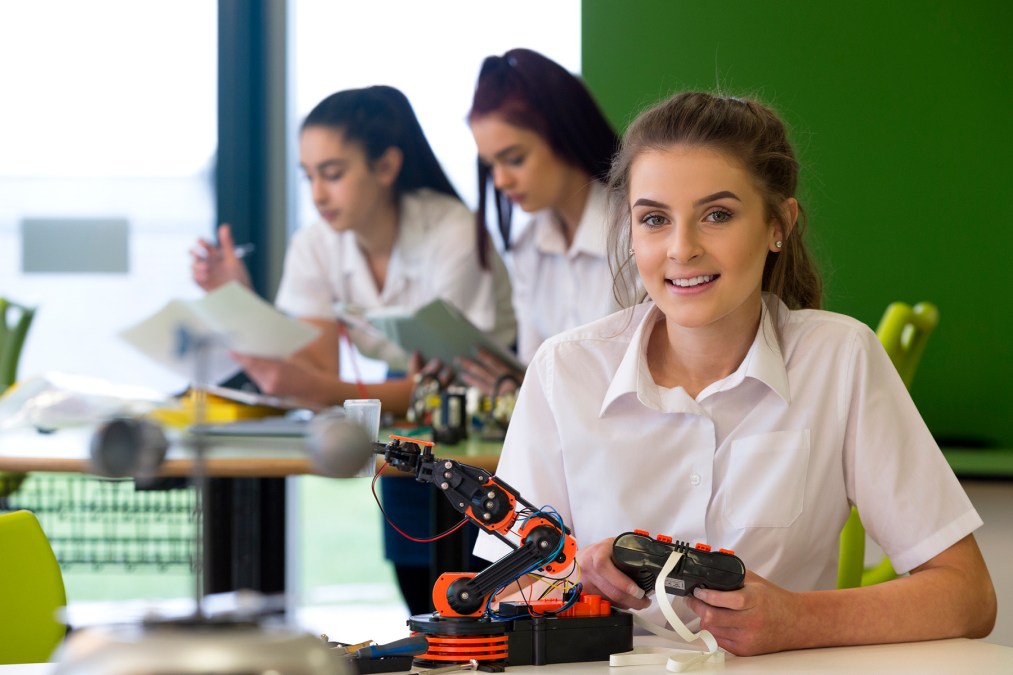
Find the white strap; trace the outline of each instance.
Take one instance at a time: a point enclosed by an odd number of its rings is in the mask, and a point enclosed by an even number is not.
[[[657,635],[673,641],[690,643],[701,639],[707,647],[707,651],[701,651],[656,647],[637,647],[631,651],[610,655],[610,666],[657,664],[665,663],[667,672],[682,672],[708,660],[716,664],[723,664],[724,656],[712,634],[705,629],[695,633],[689,630],[667,599],[665,588],[665,578],[683,556],[681,552],[673,551],[657,576],[654,589],[655,599],[667,621],[676,630],[672,631],[649,622],[637,615],[633,615],[633,621],[639,626]]]

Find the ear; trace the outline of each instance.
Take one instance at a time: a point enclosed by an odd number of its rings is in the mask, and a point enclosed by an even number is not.
[[[776,242],[786,242],[788,238],[792,233],[797,222],[799,205],[795,198],[788,198],[781,203],[780,208],[780,219],[775,218],[772,223],[773,227],[771,231],[772,238],[769,244],[769,250],[776,253],[784,248],[776,246]]]
[[[383,154],[372,163],[372,171],[381,183],[386,187],[390,187],[394,185],[400,173],[403,163],[403,153],[399,148],[392,146],[385,150]]]

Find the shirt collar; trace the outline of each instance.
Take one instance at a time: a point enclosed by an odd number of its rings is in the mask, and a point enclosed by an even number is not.
[[[599,413],[603,417],[608,409],[619,397],[634,394],[643,405],[661,412],[677,413],[706,414],[700,404],[681,389],[667,390],[659,388],[650,376],[646,358],[647,343],[656,322],[663,320],[660,310],[652,304],[633,334],[622,359],[606,391]],[[761,307],[761,321],[754,340],[740,366],[730,375],[710,385],[701,392],[700,399],[737,386],[748,377],[765,384],[786,402],[791,403],[787,371],[777,338],[773,316],[767,304],[778,304],[778,316],[784,316],[788,309],[776,296],[765,295]]]
[[[396,235],[388,264],[387,276],[382,292],[377,292],[368,263],[358,246],[353,232],[347,231],[337,233],[341,241],[341,269],[347,280],[359,278],[371,280],[368,286],[370,295],[375,296],[375,302],[382,304],[389,304],[393,298],[399,297],[408,284],[413,272],[417,266],[409,264],[405,259],[404,251],[416,250],[420,247],[425,235],[422,223],[426,216],[423,210],[422,200],[412,193],[406,193],[400,197],[398,231]]]
[[[782,325],[790,310],[777,296],[765,293],[761,305],[761,324],[750,350],[751,355],[755,350],[755,359],[748,356],[744,362],[745,370],[744,375],[762,382],[779,395],[786,404],[790,404],[791,400],[786,364],[780,346],[778,328],[775,324],[775,315]],[[771,306],[775,308],[772,313]]]
[[[550,211],[544,212],[544,217],[538,218],[534,224],[536,248],[542,253],[564,255],[572,257],[582,253],[592,256],[602,258],[606,257],[605,218],[607,211],[607,193],[605,187],[596,179],[591,185],[587,200],[571,247],[567,251],[566,242],[556,216]]]

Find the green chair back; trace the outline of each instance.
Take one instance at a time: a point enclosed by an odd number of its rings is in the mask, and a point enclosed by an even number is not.
[[[0,297],[0,394],[16,381],[18,363],[27,333],[34,317],[35,309],[20,305]]]
[[[0,297],[0,395],[16,382],[18,364],[24,343],[36,309],[21,305]],[[0,498],[7,496],[16,490],[25,478],[25,474],[18,473],[0,472]]]
[[[924,352],[928,338],[937,326],[939,319],[938,311],[934,304],[922,302],[912,307],[904,303],[896,302],[888,306],[877,329],[877,335],[906,386],[910,387],[916,369]]]
[[[922,302],[912,307],[904,303],[896,302],[888,306],[877,329],[877,335],[905,385],[910,387],[917,366],[923,354],[928,338],[938,325],[938,310],[932,303]],[[857,509],[852,507],[850,516],[841,533],[838,578],[838,588],[852,588],[871,585],[892,579],[898,576],[887,557],[871,568],[865,568],[865,549],[866,535]]]
[[[37,663],[49,661],[53,653],[66,634],[66,627],[58,621],[56,614],[59,609],[66,606],[66,594],[61,571],[49,542],[34,514],[28,511],[16,511],[0,515],[0,605],[3,609],[0,613],[0,664]]]

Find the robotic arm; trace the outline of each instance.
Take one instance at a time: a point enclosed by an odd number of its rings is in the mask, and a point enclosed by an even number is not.
[[[383,455],[389,466],[414,475],[418,482],[430,483],[443,492],[454,508],[479,527],[502,540],[513,550],[479,573],[451,573],[442,575],[433,590],[434,605],[441,616],[449,617],[471,617],[483,614],[490,595],[528,573],[539,570],[554,574],[564,571],[574,562],[576,551],[576,542],[557,514],[542,511],[522,498],[515,489],[483,470],[453,460],[436,458],[432,452],[433,443],[399,436],[392,436],[392,441],[374,452]],[[506,536],[518,521],[519,544]]]

